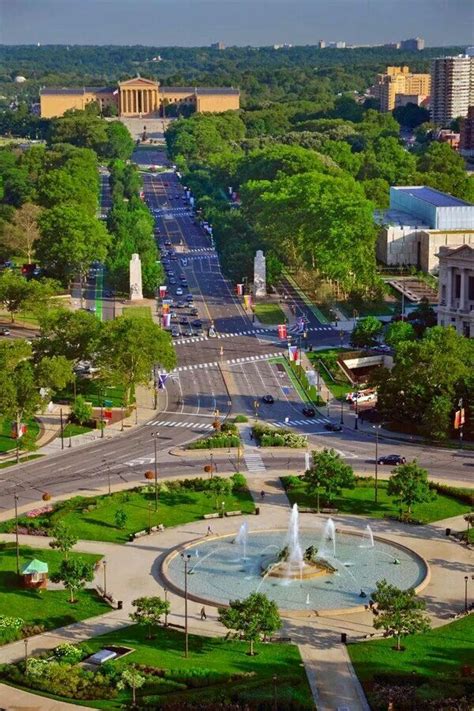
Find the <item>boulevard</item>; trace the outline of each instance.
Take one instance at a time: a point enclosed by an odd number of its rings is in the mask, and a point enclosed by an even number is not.
[[[167,238],[179,256],[173,270],[185,276],[204,327],[202,335],[174,339],[179,365],[159,393],[157,411],[151,410],[153,396],[150,391],[146,422],[111,439],[104,439],[1,470],[0,509],[10,510],[13,493],[17,491],[23,506],[37,502],[44,490],[55,496],[102,487],[110,477],[114,486],[142,482],[144,473],[155,462],[151,433],[157,431],[157,462],[161,478],[201,473],[210,453],[190,451],[184,456],[176,456],[176,448],[209,432],[216,414],[222,419],[230,415],[245,414],[253,421],[258,401],[258,420],[290,427],[308,435],[308,449],[334,447],[359,474],[373,474],[375,465],[375,430],[367,423],[356,431],[353,413],[344,405],[342,432],[330,433],[323,428],[327,422],[340,422],[340,404],[336,402],[319,409],[315,418],[305,418],[302,412],[303,404],[279,360],[287,349],[274,331],[254,324],[235,296],[235,289],[223,276],[209,236],[198,226],[184,196],[183,188],[172,169],[157,174],[144,173],[144,197],[155,217],[159,245]],[[428,469],[431,479],[471,484],[474,473],[474,454],[468,451],[430,447],[417,443],[379,437],[378,456],[396,452]],[[305,468],[305,451],[261,451],[262,468],[243,463],[235,451],[215,450],[212,455],[219,474],[232,473],[240,467],[244,473],[265,477],[271,473],[301,473]],[[290,285],[286,284],[285,289],[295,310],[307,319],[308,342],[314,347],[340,345],[338,330],[320,322]],[[100,303],[102,319],[113,318],[115,300],[98,293],[96,276],[86,288],[86,305],[89,309]],[[141,165],[165,163],[161,151],[136,151],[134,158]],[[110,203],[106,181],[102,175],[102,210],[106,210]],[[274,397],[274,405],[265,405],[261,398],[268,393]],[[209,338],[206,331],[212,323],[215,328],[217,338]],[[390,468],[379,467],[379,477],[388,476]],[[174,288],[169,286],[169,294],[174,297]]]

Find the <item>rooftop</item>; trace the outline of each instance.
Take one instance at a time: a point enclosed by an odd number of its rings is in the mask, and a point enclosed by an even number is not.
[[[447,194],[430,187],[422,186],[397,186],[392,188],[394,190],[406,193],[418,199],[437,207],[472,207],[473,205],[460,199]]]
[[[48,564],[37,559],[33,559],[23,566],[21,570],[21,575],[28,575],[41,573],[43,574],[48,573]]]

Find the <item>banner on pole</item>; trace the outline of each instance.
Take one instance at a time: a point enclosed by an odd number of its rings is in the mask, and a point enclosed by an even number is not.
[[[278,335],[281,340],[286,340],[287,336],[287,325],[285,324],[282,324],[278,325]]]
[[[12,439],[20,439],[27,431],[27,427],[25,424],[21,423],[18,425],[16,422],[12,424],[11,435]]]
[[[292,361],[297,361],[299,357],[298,351],[298,347],[289,345],[288,348],[289,360]]]
[[[465,411],[463,407],[455,412],[454,425],[454,429],[458,430],[459,429],[465,424]]]
[[[168,313],[164,313],[162,318],[163,322],[163,327],[166,328],[170,327],[171,321],[171,315],[168,311]]]
[[[159,294],[161,299],[165,298],[167,290],[167,286],[165,285],[161,285],[159,288]]]
[[[244,304],[247,309],[250,309],[252,305],[252,297],[250,294],[246,294],[245,296],[244,294]]]
[[[238,283],[236,286],[236,291],[237,295],[242,296],[244,293],[244,284],[242,283]]]

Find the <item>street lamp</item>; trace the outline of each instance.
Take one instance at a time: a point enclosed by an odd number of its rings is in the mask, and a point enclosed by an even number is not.
[[[17,575],[21,574],[20,573],[20,566],[19,543],[18,520],[18,501],[19,497],[15,491],[14,496],[15,522],[15,529],[16,551],[16,567]]]
[[[354,429],[358,431],[358,420],[359,416],[358,409],[358,402],[359,386],[360,385],[356,384],[356,390],[355,409],[355,420]]]
[[[107,594],[107,584],[106,569],[107,563],[105,557],[103,560],[103,580],[104,598]]]
[[[191,555],[189,554],[181,553],[181,557],[184,562],[184,569],[185,579],[184,583],[185,591],[185,658],[188,658],[189,654],[188,624],[188,587],[187,582],[188,570],[188,566]]]
[[[466,576],[464,577],[465,585],[465,601],[464,610],[466,614],[468,611],[468,576]]]
[[[344,401],[341,397],[340,404],[340,424],[342,425],[344,424],[343,411],[343,407]]]
[[[373,425],[376,434],[375,447],[375,496],[374,500],[376,504],[378,501],[378,447],[379,431],[382,425]]]
[[[260,405],[259,401],[258,400],[254,400],[254,411],[255,419],[259,418],[258,417],[258,409]]]
[[[155,512],[158,508],[158,489],[157,478],[158,474],[157,467],[157,437],[159,436],[159,432],[156,431],[151,433],[151,437],[153,438],[154,446],[154,477],[155,499]]]
[[[168,603],[168,590],[165,586],[164,591],[164,597],[165,603]],[[168,625],[168,614],[167,607],[166,605],[165,618],[165,620],[164,624],[166,628]]]

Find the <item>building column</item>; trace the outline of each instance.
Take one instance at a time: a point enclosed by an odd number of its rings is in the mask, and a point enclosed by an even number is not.
[[[466,292],[467,280],[466,275],[467,277],[466,269],[462,268],[461,271],[460,292],[459,307],[462,310],[464,310],[466,306]]]
[[[129,95],[129,91],[128,89],[124,91],[124,96],[125,102],[124,100],[125,106],[125,111],[127,115],[129,114],[130,110],[129,106],[130,100]]]
[[[452,309],[453,297],[453,268],[448,266],[447,269],[447,278],[446,301],[446,308],[450,310]]]

